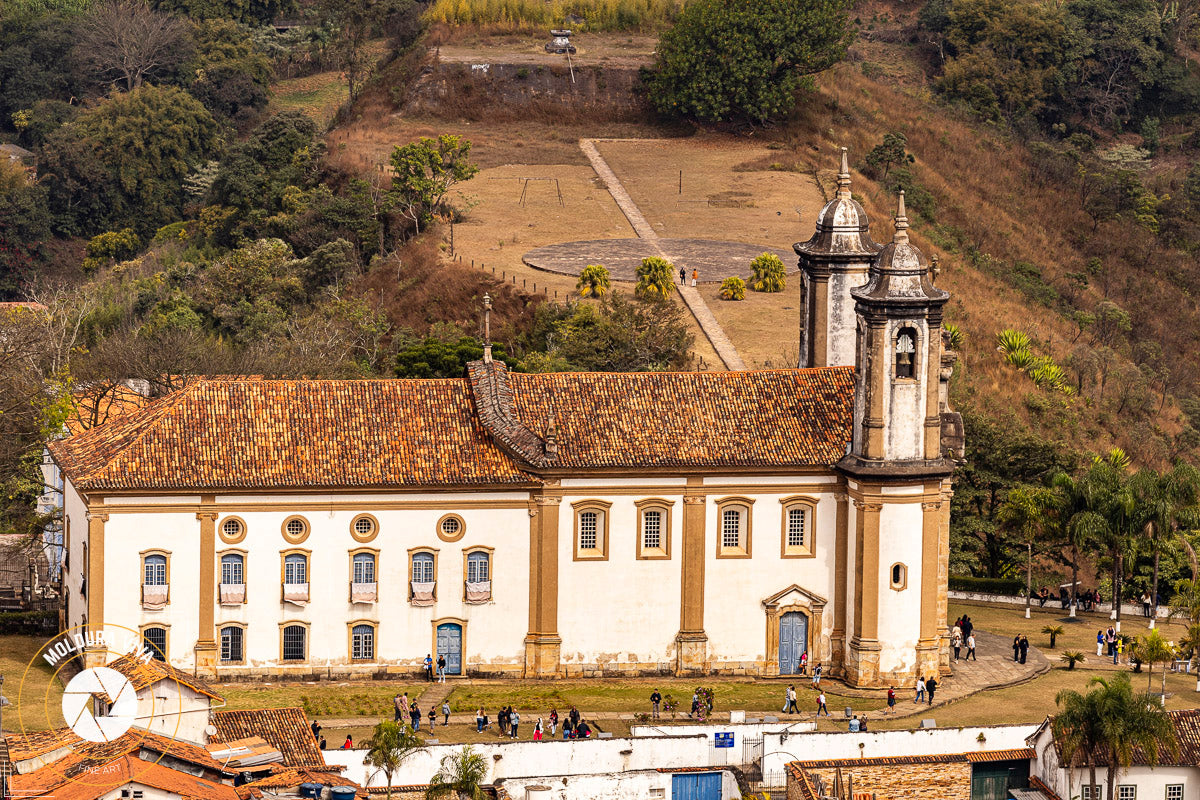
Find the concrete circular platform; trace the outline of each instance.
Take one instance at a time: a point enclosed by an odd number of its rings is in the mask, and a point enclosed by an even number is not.
[[[607,268],[613,281],[636,282],[636,269],[645,257],[659,255],[658,245],[676,267],[686,269],[689,281],[693,270],[698,270],[700,283],[717,283],[734,274],[748,280],[751,275],[750,262],[763,252],[772,252],[781,258],[789,275],[798,271],[797,256],[791,251],[742,243],[716,240],[661,238],[656,240],[630,238],[576,241],[552,245],[531,250],[522,256],[523,262],[535,269],[577,277],[588,264],[600,264]]]

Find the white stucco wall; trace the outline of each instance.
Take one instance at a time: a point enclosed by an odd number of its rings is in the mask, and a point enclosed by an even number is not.
[[[854,298],[850,295],[850,290],[866,283],[868,276],[866,268],[852,272],[832,272],[828,282],[828,302],[827,365],[832,366],[854,366],[856,362],[856,337],[857,317]]]
[[[64,589],[66,596],[66,608],[65,621],[67,629],[82,625],[86,617],[86,600],[81,591],[86,569],[84,554],[84,545],[88,539],[88,531],[85,506],[81,497],[70,482],[66,481],[64,487],[64,529],[69,524],[69,532],[64,530],[67,538],[65,561],[67,567],[64,571]]]
[[[921,611],[923,510],[920,502],[884,502],[880,514],[879,572],[877,576],[879,604],[878,621],[879,641],[881,646],[879,668],[882,673],[906,672],[915,668],[915,649],[920,636]],[[898,563],[906,567],[907,579],[903,589],[892,589],[892,566]],[[919,493],[923,487],[906,487],[911,493]]]
[[[672,792],[674,774],[668,772],[648,771],[639,771],[599,775],[571,776],[504,780],[502,786],[513,800],[523,800],[527,798],[541,800],[644,800],[655,796],[668,800],[675,797]],[[735,777],[729,772],[722,772],[721,800],[741,800],[742,796]],[[527,795],[527,787],[545,787],[547,791]],[[660,790],[659,795],[651,794],[655,790]]]
[[[1036,730],[1037,725],[1003,725],[994,726],[876,731],[861,733],[838,732],[832,733],[764,733],[763,774],[782,772],[788,762],[799,760],[823,760],[943,754],[1024,748],[1026,738]],[[977,740],[981,733],[986,741]]]
[[[205,729],[209,723],[210,697],[167,678],[158,682],[138,693],[137,718],[135,724],[173,739],[182,739],[202,745],[206,744],[208,739]]]

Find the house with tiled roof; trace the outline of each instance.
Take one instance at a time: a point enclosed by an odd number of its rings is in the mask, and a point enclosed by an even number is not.
[[[553,676],[660,674],[796,674],[804,660],[856,685],[909,684],[946,666],[945,626],[950,476],[961,447],[961,423],[945,404],[950,365],[940,330],[947,294],[935,286],[927,260],[909,241],[902,197],[889,244],[874,244],[843,169],[837,196],[820,216],[813,239],[796,246],[802,272],[801,368],[729,372],[516,374],[486,353],[459,378],[421,380],[196,380],[167,396],[47,446],[62,479],[67,536],[66,623],[70,625],[134,627],[172,665],[207,677],[372,675],[419,670],[425,656],[444,660],[448,675]],[[95,646],[83,658],[91,666],[109,657]]]
[[[1200,796],[1200,709],[1166,711],[1174,727],[1178,754],[1165,754],[1156,760],[1140,748],[1135,748],[1131,754],[1130,766],[1117,772],[1113,797],[1117,800],[1179,800]],[[1073,760],[1066,757],[1059,740],[1054,736],[1053,717],[1049,717],[1028,737],[1027,742],[1036,754],[1033,773],[1050,800],[1055,796],[1085,800],[1098,800],[1109,797],[1107,760],[1099,754],[1092,756],[1080,753]],[[1091,781],[1089,764],[1095,764],[1095,785]]]

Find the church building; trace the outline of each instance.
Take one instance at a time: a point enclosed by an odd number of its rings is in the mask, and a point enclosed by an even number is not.
[[[961,424],[945,402],[952,355],[945,352],[940,322],[948,294],[935,287],[928,261],[909,239],[902,195],[888,244],[872,241],[865,211],[852,196],[844,150],[837,194],[821,211],[813,238],[795,246],[802,270],[801,368],[726,372],[518,374],[486,354],[459,378],[383,380],[197,380],[179,392],[48,446],[63,483],[66,627],[134,627],[174,666],[207,677],[374,675],[417,671],[426,655],[446,657],[448,675],[529,677],[716,674],[774,676],[799,673],[802,657],[856,686],[906,685],[945,666],[950,477],[961,448]],[[83,656],[90,667],[106,658],[99,647]]]

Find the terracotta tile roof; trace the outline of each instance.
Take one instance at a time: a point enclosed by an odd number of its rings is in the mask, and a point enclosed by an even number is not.
[[[284,767],[326,768],[325,761],[313,735],[302,709],[298,708],[267,709],[227,711],[214,711],[209,719],[218,732],[210,737],[210,743],[223,743],[256,736],[260,737],[282,753]]]
[[[551,466],[564,469],[630,467],[767,467],[822,466],[837,462],[844,455],[851,433],[854,375],[851,368],[805,369],[670,373],[561,373],[530,375],[509,374],[516,414],[522,425],[544,440],[554,417],[558,452]]]
[[[19,734],[15,733],[6,734],[5,738],[12,761],[21,761],[52,752],[57,749],[70,746],[64,739],[65,734],[71,734],[69,728],[61,728],[42,731],[32,731]]]
[[[224,772],[224,766],[198,745],[135,727],[111,742],[94,743],[83,740],[67,728],[62,728],[24,734],[9,734],[6,739],[16,762],[51,753],[60,748],[68,751],[56,760],[34,771],[46,785],[55,785],[74,779],[80,774],[125,755],[135,755],[144,750],[148,755],[141,760],[156,761],[163,755],[200,766],[213,772]]]
[[[238,788],[238,796],[243,800],[267,796],[267,790],[273,793],[281,789],[288,790],[296,789],[303,783],[317,783],[329,786],[345,786],[357,789],[358,797],[367,797],[366,790],[356,783],[343,777],[337,772],[306,768],[290,768],[246,784]],[[397,791],[401,787],[393,787],[393,791]]]
[[[225,700],[217,691],[200,678],[180,670],[158,659],[151,659],[145,662],[131,655],[124,655],[105,665],[120,672],[126,676],[135,690],[140,691],[161,680],[167,679],[189,687],[220,702]]]
[[[1179,749],[1178,758],[1173,759],[1165,754],[1158,761],[1158,766],[1181,766],[1200,767],[1200,708],[1170,711],[1166,712],[1174,726]],[[1150,766],[1151,761],[1147,753],[1139,748],[1132,750],[1131,766]],[[1060,763],[1066,763],[1058,740],[1054,738],[1053,745]],[[1048,725],[1053,736],[1053,717],[1046,719],[1044,726]],[[1039,728],[1031,738],[1043,729]]]
[[[133,488],[159,489],[367,487],[536,483],[492,442],[477,419],[466,381],[459,379],[428,380],[318,381],[199,381],[138,411],[48,446],[57,463],[81,490]]]
[[[1035,758],[1035,751],[1031,748],[1012,749],[938,754],[818,760],[790,762],[802,769],[849,767],[890,766],[914,764],[960,763],[964,762],[979,763],[1012,760],[1022,760]]]
[[[15,796],[42,796],[32,792],[41,792],[58,800],[91,800],[114,788],[130,782],[158,789],[182,800],[239,800],[233,787],[217,783],[129,755],[123,755],[91,765],[86,775],[77,775],[67,780],[50,785],[44,782],[46,767],[28,775],[13,776],[11,785]]]

